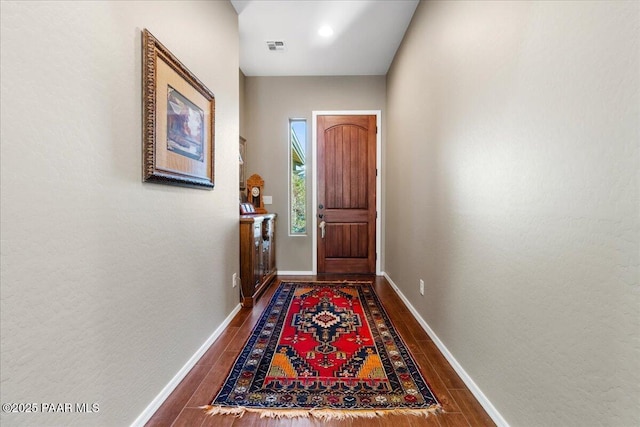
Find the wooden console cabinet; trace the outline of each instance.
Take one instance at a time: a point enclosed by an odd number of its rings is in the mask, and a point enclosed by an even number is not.
[[[241,289],[241,302],[243,307],[252,307],[254,303],[275,277],[276,273],[275,239],[276,214],[264,214],[260,215],[240,215],[240,267]]]

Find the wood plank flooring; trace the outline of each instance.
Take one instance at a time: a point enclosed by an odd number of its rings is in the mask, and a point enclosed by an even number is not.
[[[496,426],[400,299],[384,277],[373,277],[376,291],[392,321],[414,357],[434,393],[441,403],[445,412],[426,418],[411,416],[391,416],[369,419],[324,422],[313,419],[274,420],[260,417],[256,414],[247,413],[241,418],[230,416],[207,416],[199,407],[210,403],[221,385],[254,326],[277,287],[278,279],[289,280],[323,280],[339,278],[328,276],[283,276],[277,278],[261,297],[253,309],[241,309],[224,332],[215,342],[148,422],[147,427],[272,427],[312,427],[321,426],[352,427],[423,426],[427,427]],[[341,280],[349,278],[340,275]],[[353,279],[363,280],[362,276]]]

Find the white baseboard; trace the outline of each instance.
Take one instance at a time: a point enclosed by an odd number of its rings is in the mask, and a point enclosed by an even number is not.
[[[478,401],[498,427],[510,427],[506,421],[484,394],[450,352],[427,323],[412,305],[385,271],[383,273],[384,276],[401,299],[435,344]]]
[[[311,271],[282,271],[278,270],[276,275],[283,276],[310,276],[315,274]]]
[[[144,426],[194,366],[222,333],[234,317],[241,309],[241,305],[239,303],[221,324],[179,371],[145,409],[131,425],[131,427],[140,427]]]

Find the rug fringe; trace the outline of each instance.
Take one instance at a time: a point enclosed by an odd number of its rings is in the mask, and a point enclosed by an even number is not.
[[[435,405],[430,408],[422,409],[401,408],[380,410],[372,409],[353,410],[331,409],[311,409],[307,410],[297,409],[272,409],[258,408],[236,407],[227,407],[206,405],[200,407],[208,415],[232,415],[239,418],[248,412],[259,413],[261,418],[274,418],[278,419],[285,418],[308,418],[312,417],[324,421],[340,420],[360,418],[374,418],[383,416],[400,415],[407,415],[428,417],[429,415],[439,413],[443,411],[440,405]]]

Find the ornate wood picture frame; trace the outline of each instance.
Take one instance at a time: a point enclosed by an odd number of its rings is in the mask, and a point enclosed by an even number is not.
[[[143,99],[143,181],[186,186],[207,189],[214,189],[215,143],[215,95],[145,28],[142,33],[143,53],[142,75]]]
[[[242,192],[246,189],[246,169],[245,165],[246,159],[246,139],[240,136],[239,141],[239,158],[240,162],[239,169],[239,187]]]

